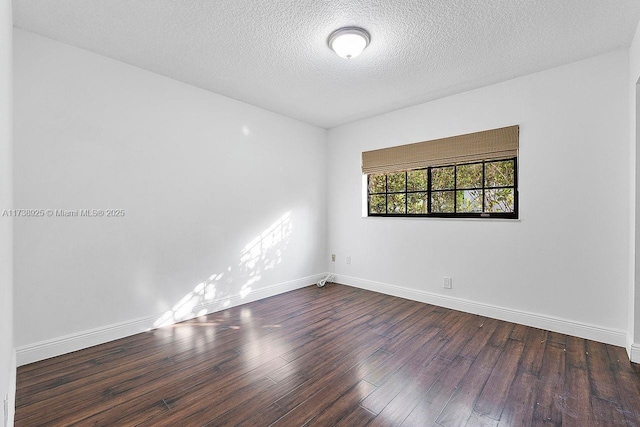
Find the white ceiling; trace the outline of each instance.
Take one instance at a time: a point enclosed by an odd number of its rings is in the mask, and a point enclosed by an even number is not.
[[[634,0],[299,0],[14,0],[14,26],[134,65],[138,67],[325,128],[331,127],[571,62],[630,45],[640,17],[640,0]],[[370,32],[372,41],[363,54],[352,60],[341,59],[327,47],[326,39],[339,26],[362,26]]]

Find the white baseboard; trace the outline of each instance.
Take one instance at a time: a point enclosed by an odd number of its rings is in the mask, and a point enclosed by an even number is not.
[[[15,405],[17,373],[16,352],[14,349],[11,356],[10,367],[9,383],[8,398],[7,411],[5,414],[6,426],[14,426],[15,410]]]
[[[154,323],[164,315],[160,314],[130,320],[63,336],[22,346],[16,348],[17,367],[38,361],[86,348],[150,330],[155,328]],[[193,311],[197,313],[206,310],[207,314],[230,308],[311,285],[326,277],[326,272],[253,290],[243,298],[239,294],[210,301],[197,307]],[[176,322],[164,322],[165,326]],[[188,320],[188,317],[180,319],[180,321]],[[195,314],[189,318],[197,316]]]
[[[640,363],[640,344],[636,343],[632,343],[628,351],[629,357],[631,361],[632,362],[636,363]]]
[[[335,274],[334,281],[338,283],[430,304],[561,333],[619,346],[626,347],[632,362],[640,363],[640,344],[628,344],[626,331],[605,328],[598,326],[545,315],[506,308],[472,301],[343,275]],[[27,364],[79,350],[153,329],[155,322],[163,315],[154,315],[109,325],[23,346],[16,348],[16,358],[17,366],[22,366]],[[212,313],[314,284],[326,277],[327,273],[323,273],[258,289],[242,298],[239,294],[208,302],[197,308]]]
[[[334,279],[338,283],[425,303],[515,323],[579,337],[622,347],[627,347],[627,338],[626,331],[607,328],[546,315],[511,309],[433,293],[363,279],[337,274]],[[636,360],[640,360],[640,347],[636,347]]]

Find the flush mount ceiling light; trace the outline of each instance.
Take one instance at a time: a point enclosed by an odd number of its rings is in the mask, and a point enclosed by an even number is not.
[[[349,59],[357,57],[368,45],[370,41],[370,34],[365,30],[358,27],[344,27],[332,32],[328,39],[328,45],[335,53],[344,58]]]

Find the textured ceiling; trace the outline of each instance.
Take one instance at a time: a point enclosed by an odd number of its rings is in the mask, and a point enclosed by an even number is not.
[[[14,25],[18,27],[294,118],[326,128],[564,64],[630,45],[640,16],[640,0],[347,0],[342,1],[306,0],[14,0]],[[349,61],[338,57],[326,45],[327,36],[336,28],[353,25],[365,27],[372,35],[371,45],[358,57]]]

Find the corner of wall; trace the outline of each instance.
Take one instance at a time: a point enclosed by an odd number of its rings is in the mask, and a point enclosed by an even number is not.
[[[627,353],[631,362],[636,363],[640,363],[640,344],[632,342],[628,342],[627,349]]]
[[[15,399],[16,395],[17,373],[17,363],[16,352],[13,348],[10,366],[9,385],[7,406],[6,419],[6,426],[13,426],[15,417]]]
[[[7,426],[13,425],[15,406],[16,376],[16,357],[13,328],[14,324],[13,297],[13,224],[12,219],[0,218],[0,400],[2,404],[0,412],[0,422]],[[12,165],[13,129],[13,49],[12,1],[8,0],[0,0],[0,209],[11,209],[13,202]]]
[[[21,366],[122,338],[154,329],[188,320],[203,314],[202,310],[209,314],[273,296],[308,286],[318,282],[326,277],[327,273],[319,273],[314,275],[261,288],[250,294],[243,296],[239,294],[205,302],[194,308],[193,315],[178,319],[172,318],[159,323],[164,316],[160,314],[104,326],[18,347],[14,353],[14,373],[17,360],[17,366]]]
[[[640,277],[640,252],[639,247],[640,217],[638,193],[640,176],[638,170],[638,130],[640,123],[638,123],[638,110],[640,103],[640,87],[638,83],[640,76],[640,21],[629,49],[629,121],[630,173],[631,177],[629,197],[630,201],[630,227],[629,234],[630,238],[629,247],[630,270],[629,275],[629,295],[627,351],[631,361],[640,363],[640,344],[636,342],[640,340],[640,321],[639,286],[638,281]]]

